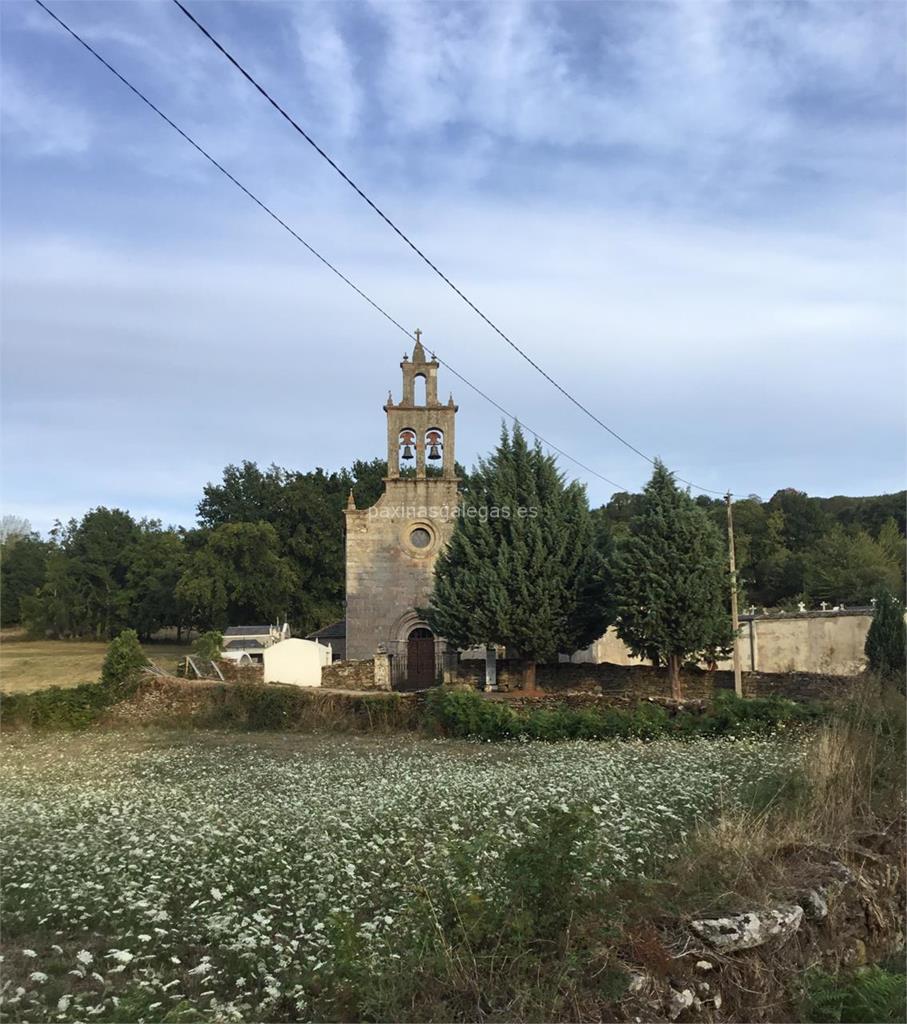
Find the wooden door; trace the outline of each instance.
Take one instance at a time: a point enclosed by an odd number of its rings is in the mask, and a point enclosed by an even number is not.
[[[420,688],[433,686],[436,682],[435,655],[435,640],[431,631],[425,628],[417,628],[410,633],[407,645],[407,685],[412,688]]]

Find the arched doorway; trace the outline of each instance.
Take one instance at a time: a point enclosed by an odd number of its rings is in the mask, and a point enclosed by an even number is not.
[[[407,688],[419,689],[436,685],[435,644],[435,637],[429,629],[422,627],[417,627],[409,633],[407,641]]]

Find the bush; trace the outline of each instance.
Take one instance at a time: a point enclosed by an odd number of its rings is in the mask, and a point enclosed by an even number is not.
[[[904,609],[902,603],[888,591],[881,591],[877,594],[873,618],[868,631],[864,648],[870,670],[883,677],[897,677],[903,689],[907,662],[907,625],[904,620]]]
[[[471,690],[449,689],[440,688],[429,691],[426,700],[426,712],[429,723],[438,726],[444,735],[490,740],[499,740],[512,738],[521,734],[521,725],[512,709],[502,703],[483,699],[479,694]]]
[[[872,966],[859,971],[833,976],[819,970],[810,971],[805,977],[803,1019],[808,1022],[833,1022],[837,1024],[862,1024],[869,1021],[878,1024],[902,1022],[907,1018],[907,1000],[904,995],[907,978],[903,973],[894,973],[877,966]]]
[[[108,691],[96,683],[85,683],[73,688],[63,689],[56,687],[32,693],[5,695],[0,695],[0,713],[4,727],[21,727],[41,729],[81,729],[92,723],[111,702]]]
[[[822,718],[823,712],[819,705],[798,703],[778,696],[745,699],[737,697],[734,693],[729,692],[716,695],[712,705],[697,724],[698,734],[709,736],[736,735],[762,735],[782,729],[791,724],[807,723]]]
[[[148,664],[148,660],[141,648],[136,631],[131,629],[122,631],[109,645],[102,669],[101,685],[109,696],[111,703],[127,698],[134,693],[138,685],[142,668]]]
[[[215,630],[211,630],[200,635],[195,642],[193,649],[193,653],[205,661],[213,661],[219,659],[221,655],[223,647],[223,634],[219,631]]]
[[[244,729],[252,731],[389,733],[416,729],[421,722],[416,701],[395,695],[387,697],[370,697],[351,692],[347,694],[332,694],[313,689],[241,681],[217,688],[217,704],[212,706],[209,712],[194,721],[203,726]]]
[[[818,706],[801,704],[778,697],[744,700],[731,693],[719,695],[712,706],[704,712],[682,709],[672,715],[660,705],[646,701],[627,708],[605,706],[579,709],[563,707],[516,711],[502,702],[488,700],[476,692],[467,690],[447,690],[442,688],[431,691],[426,698],[426,715],[431,727],[447,736],[495,741],[522,737],[550,742],[568,739],[635,739],[650,740],[669,735],[678,737],[744,735],[766,735],[791,725],[818,721],[825,713]]]

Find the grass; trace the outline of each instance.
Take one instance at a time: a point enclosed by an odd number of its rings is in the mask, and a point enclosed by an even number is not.
[[[4,630],[0,640],[0,690],[5,693],[21,693],[32,692],[56,686],[69,688],[98,680],[108,643],[101,641],[69,640],[30,640],[18,631]],[[178,659],[190,651],[190,646],[171,643],[151,643],[142,646],[148,657],[168,672],[175,671]]]

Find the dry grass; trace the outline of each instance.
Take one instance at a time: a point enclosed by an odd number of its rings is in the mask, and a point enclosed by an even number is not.
[[[77,640],[30,640],[17,631],[4,630],[0,639],[0,690],[6,693],[31,692],[55,686],[70,687],[98,680],[107,646],[105,642]],[[175,671],[178,659],[188,652],[188,646],[169,643],[154,643],[143,646],[149,658],[169,672]]]
[[[704,911],[774,896],[800,883],[799,869],[813,859],[822,860],[860,850],[868,835],[884,840],[889,836],[899,836],[905,815],[904,770],[904,700],[897,692],[880,692],[879,682],[868,679],[846,714],[818,730],[809,742],[801,776],[754,795],[750,806],[722,809],[713,821],[700,827],[684,856],[675,884],[687,903],[692,895]]]

